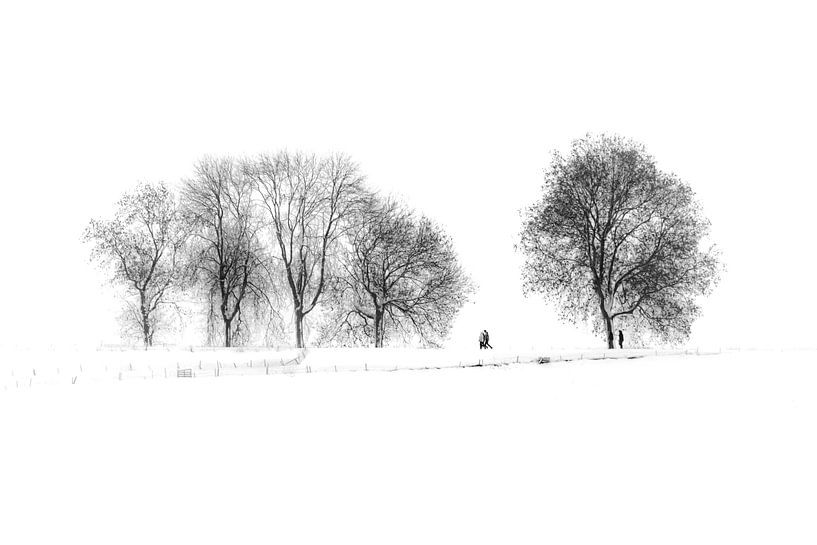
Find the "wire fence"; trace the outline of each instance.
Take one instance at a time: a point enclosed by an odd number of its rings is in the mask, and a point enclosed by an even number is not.
[[[377,371],[387,372],[458,368],[497,367],[526,364],[546,365],[566,362],[643,358],[653,356],[711,355],[722,353],[723,349],[686,348],[675,350],[651,349],[601,350],[575,350],[510,354],[506,353],[452,355],[442,351],[435,354],[421,351],[402,354],[402,358],[391,357],[387,351],[359,351],[345,354],[343,350],[283,350],[273,358],[268,351],[255,351],[214,352],[218,358],[194,357],[199,351],[173,361],[159,361],[141,352],[131,362],[112,357],[106,361],[104,357],[89,363],[76,363],[64,366],[14,367],[0,379],[0,387],[6,390],[32,387],[36,385],[79,384],[119,381],[164,380],[182,380],[254,375],[258,376]],[[136,356],[132,351],[121,351],[129,356]]]

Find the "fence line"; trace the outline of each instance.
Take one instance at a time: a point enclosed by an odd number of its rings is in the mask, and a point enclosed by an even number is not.
[[[479,367],[502,367],[511,365],[542,364],[615,359],[633,359],[651,356],[714,355],[722,353],[724,349],[702,350],[698,347],[674,350],[639,349],[627,350],[569,351],[553,351],[551,357],[531,354],[520,354],[467,360],[457,359],[447,362],[402,365],[387,362],[382,365],[368,361],[358,364],[301,365],[309,352],[302,349],[295,358],[274,360],[263,358],[250,361],[240,367],[235,360],[230,368],[220,360],[206,365],[200,360],[195,364],[182,368],[180,362],[166,363],[155,368],[152,363],[140,369],[129,362],[112,366],[105,364],[103,373],[80,363],[76,372],[58,367],[38,373],[37,369],[33,367],[27,380],[19,380],[12,368],[10,375],[16,388],[41,384],[73,384],[130,380],[199,378],[210,377],[284,374],[289,375],[333,372],[368,371],[413,371],[435,369]],[[8,390],[12,380],[2,384]],[[176,372],[169,375],[168,368]]]

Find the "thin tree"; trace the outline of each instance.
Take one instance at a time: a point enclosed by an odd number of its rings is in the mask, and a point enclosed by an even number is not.
[[[113,220],[92,219],[85,231],[83,239],[93,245],[92,257],[109,266],[115,283],[122,285],[131,296],[125,300],[124,324],[127,330],[136,330],[146,348],[153,345],[156,332],[167,324],[165,308],[177,306],[170,296],[179,286],[184,273],[182,254],[188,235],[188,226],[181,213],[175,196],[163,183],[155,184],[142,183],[118,201]]]
[[[195,227],[194,236],[195,243],[191,258],[196,280],[205,290],[208,303],[209,338],[221,337],[225,347],[233,346],[236,341],[247,336],[247,307],[256,308],[269,302],[269,272],[260,235],[262,226],[253,196],[252,183],[238,163],[230,157],[206,157],[195,165],[195,175],[184,183],[183,195],[186,211]],[[217,335],[215,323],[220,320],[222,333]]]
[[[298,153],[281,152],[272,156],[264,155],[246,163],[245,170],[254,182],[266,211],[274,245],[283,265],[283,272],[292,302],[296,347],[304,347],[304,319],[318,305],[326,288],[338,239],[344,231],[347,219],[354,208],[363,184],[363,177],[359,172],[357,165],[344,155],[335,155],[324,158]]]
[[[343,274],[338,277],[340,304],[336,304],[337,326],[334,331],[356,342],[367,341],[381,348],[390,337],[398,337],[405,341],[415,337],[427,345],[438,346],[449,330],[454,318],[472,292],[472,284],[460,265],[452,241],[439,226],[427,218],[420,217],[393,199],[382,200],[372,196],[360,210],[348,233],[345,256],[342,262]]]
[[[719,278],[720,267],[718,249],[705,245],[710,227],[691,188],[672,174],[660,171],[642,145],[621,137],[601,135],[576,140],[567,156],[555,153],[545,179],[542,199],[525,211],[519,247],[526,258],[523,269],[524,291],[541,293],[558,304],[562,317],[575,322],[593,316],[597,329],[604,333],[608,348],[614,348],[614,332],[617,320],[627,317],[632,329],[650,331],[664,341],[679,341],[688,338],[694,319],[701,313],[696,298],[709,293]]]

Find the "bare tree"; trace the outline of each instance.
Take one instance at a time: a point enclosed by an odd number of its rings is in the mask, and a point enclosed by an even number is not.
[[[395,200],[383,200],[372,196],[362,208],[349,231],[347,249],[342,265],[344,273],[336,279],[341,288],[335,292],[335,326],[331,334],[344,336],[354,342],[368,341],[381,348],[389,336],[398,336],[405,340],[416,336],[427,345],[438,346],[449,330],[453,320],[472,290],[472,283],[460,266],[451,240],[440,227],[425,217],[419,217]]]
[[[186,210],[196,228],[194,232],[195,245],[191,258],[196,280],[206,291],[208,303],[208,329],[211,340],[217,336],[214,324],[218,318],[221,322],[224,346],[229,347],[248,334],[246,320],[248,307],[257,310],[259,306],[271,303],[268,293],[269,285],[269,264],[265,259],[262,243],[259,236],[262,226],[253,197],[252,183],[238,163],[230,157],[206,157],[196,164],[194,176],[185,182],[183,196]]]
[[[184,270],[182,256],[182,251],[188,237],[188,226],[181,214],[175,196],[164,184],[144,184],[139,185],[120,199],[113,220],[92,219],[84,234],[84,240],[93,244],[92,257],[111,267],[114,282],[123,285],[136,301],[129,298],[125,301],[124,323],[127,329],[136,328],[145,347],[153,346],[156,331],[167,324],[163,311],[168,307],[175,307],[176,303],[170,299],[170,292],[179,287]]]
[[[304,347],[304,319],[318,304],[326,287],[336,243],[346,225],[344,221],[354,208],[364,180],[356,165],[347,156],[339,155],[324,158],[298,153],[281,152],[273,156],[263,155],[245,165],[245,170],[254,181],[266,210],[275,245],[282,261],[285,279],[292,299],[296,346]]]
[[[524,291],[543,293],[559,305],[563,317],[573,321],[595,316],[596,327],[603,331],[609,348],[614,348],[614,329],[617,318],[629,317],[633,329],[650,331],[666,341],[686,339],[700,310],[695,298],[709,293],[718,280],[721,268],[717,249],[713,246],[703,247],[709,232],[709,225],[691,188],[673,175],[658,170],[653,159],[640,144],[617,136],[590,136],[574,142],[567,157],[556,153],[546,177],[542,199],[526,211],[522,227],[520,248],[526,259],[523,271]]]

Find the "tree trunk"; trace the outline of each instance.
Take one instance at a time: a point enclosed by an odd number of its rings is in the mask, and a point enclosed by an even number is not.
[[[152,344],[148,323],[144,323],[143,326],[143,341],[145,346],[145,350],[147,350]],[[142,318],[146,320],[146,317]]]
[[[304,315],[296,308],[294,317],[295,323],[296,345],[297,348],[304,348],[305,346],[303,334],[303,323]]]
[[[231,347],[232,341],[231,320],[224,319],[225,333],[225,347]]]
[[[382,348],[383,344],[383,309],[377,305],[375,308],[375,317],[374,321],[375,333],[375,348]]]
[[[221,299],[220,310],[224,326],[225,340],[225,347],[231,347],[232,343],[231,321],[235,314],[234,312],[231,317],[229,317],[228,308],[229,293],[226,289],[224,279],[220,277],[219,281],[221,293]],[[221,271],[219,275],[224,275]]]
[[[603,316],[605,321],[607,336],[608,349],[615,349],[614,337],[613,330],[613,321],[611,317],[604,311]]]
[[[146,351],[152,343],[150,332],[149,319],[149,313],[146,301],[145,291],[140,290],[140,309],[142,317],[142,326],[143,340]]]
[[[613,332],[613,320],[608,311],[606,303],[606,299],[599,282],[596,282],[594,288],[599,300],[599,304],[602,318],[605,324],[607,335],[607,345],[608,349],[613,349],[615,348]]]

